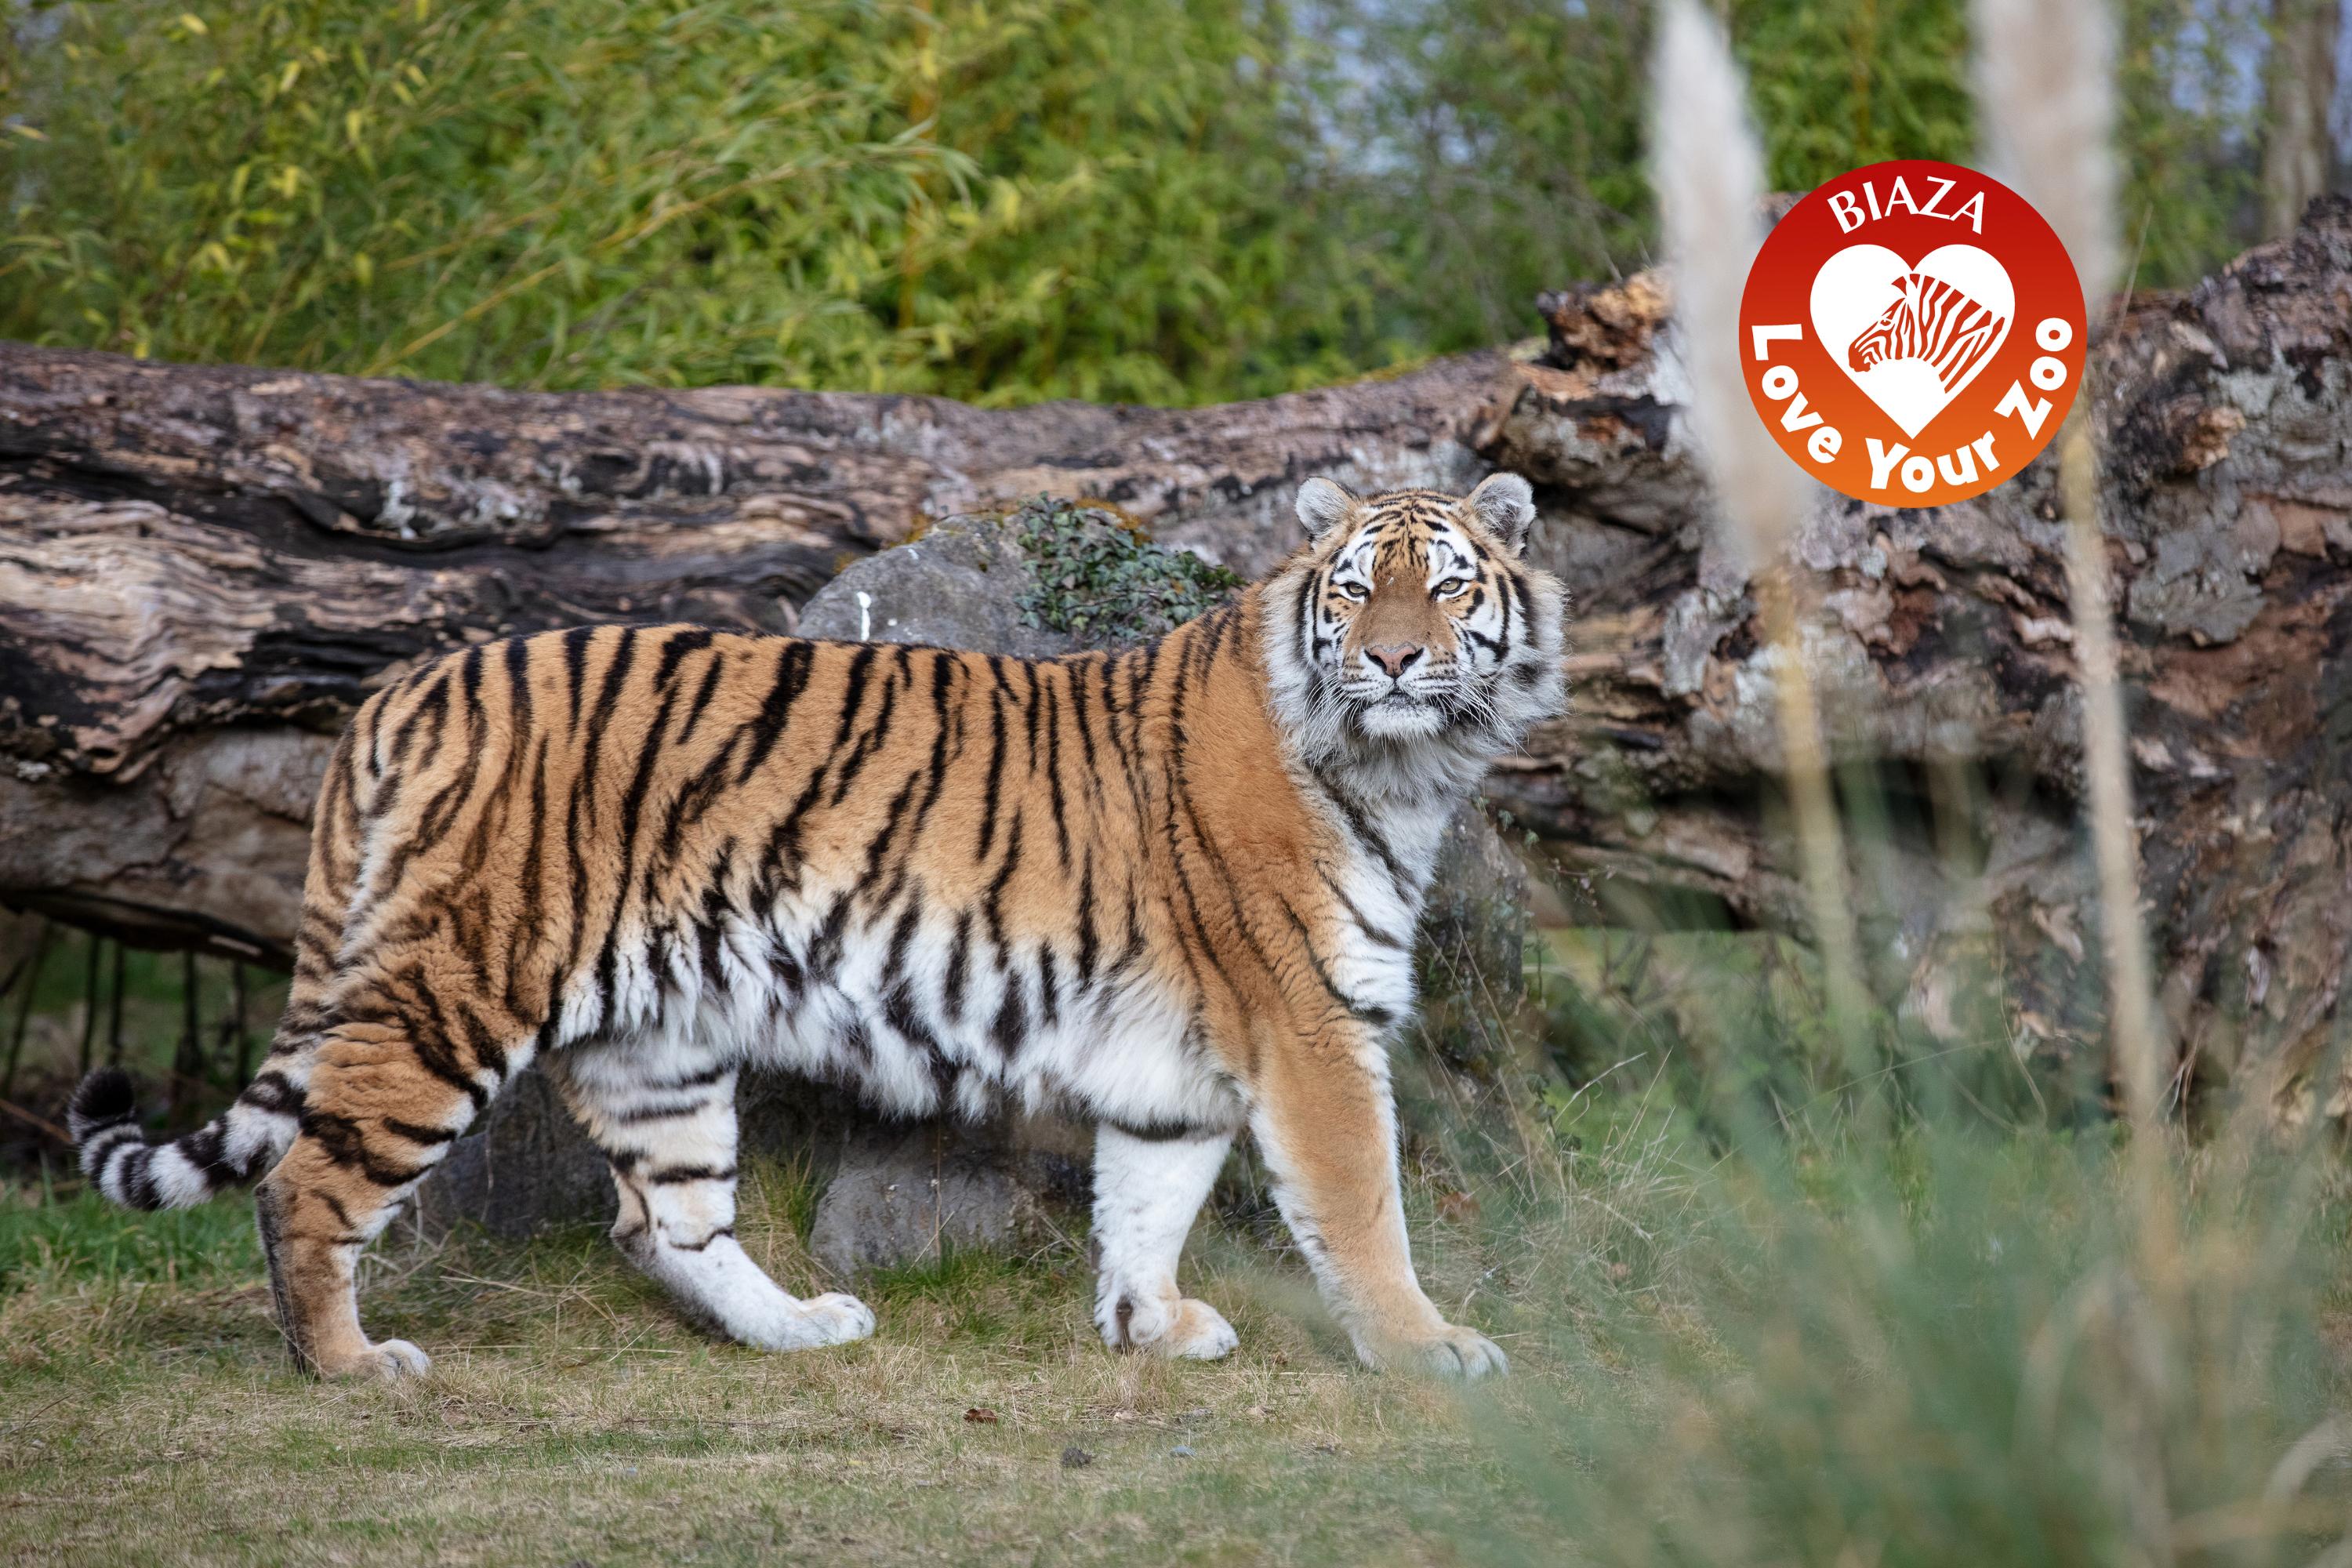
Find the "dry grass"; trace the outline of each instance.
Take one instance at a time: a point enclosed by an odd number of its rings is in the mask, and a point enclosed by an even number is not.
[[[1241,1162],[1195,1229],[1185,1281],[1235,1322],[1243,1349],[1223,1364],[1178,1365],[1105,1352],[1088,1327],[1090,1276],[1075,1237],[1023,1259],[971,1254],[857,1282],[881,1320],[876,1340],[839,1350],[762,1356],[697,1334],[588,1226],[515,1246],[476,1237],[381,1250],[362,1296],[367,1324],[431,1350],[436,1374],[395,1387],[314,1384],[288,1373],[236,1205],[159,1217],[0,1192],[0,1557],[29,1562],[635,1563],[776,1562],[1757,1564],[1948,1568],[2167,1563],[2234,1568],[2352,1561],[2352,1339],[2351,1197],[2336,1154],[2211,1147],[2180,1168],[2178,1269],[2142,1279],[2126,1157],[2108,1132],[2000,1129],[1944,1106],[1924,1077],[1900,1115],[1776,1117],[1769,1100],[1722,1109],[1717,1138],[1662,1069],[1509,1102],[1450,1079],[1408,1083],[1407,1199],[1415,1255],[1442,1309],[1492,1333],[1513,1355],[1513,1377],[1475,1394],[1355,1367]],[[803,1244],[813,1190],[803,1172],[768,1166],[746,1184],[745,1244],[793,1289],[823,1288]]]
[[[1106,1352],[1089,1326],[1090,1277],[1076,1243],[1020,1261],[971,1256],[861,1282],[881,1321],[875,1341],[837,1350],[764,1356],[698,1335],[590,1229],[507,1246],[479,1237],[381,1251],[362,1298],[371,1332],[415,1339],[436,1357],[429,1380],[394,1387],[314,1384],[287,1371],[259,1279],[179,1271],[175,1280],[89,1278],[86,1266],[27,1269],[0,1312],[0,1552],[15,1562],[728,1563],[824,1556],[881,1562],[1456,1562],[1465,1538],[1537,1519],[1452,1390],[1357,1368],[1297,1268],[1248,1230],[1203,1220],[1185,1279],[1236,1324],[1244,1349],[1223,1364],[1177,1364]],[[1558,1363],[1494,1285],[1497,1257],[1467,1225],[1437,1219],[1430,1196],[1444,1183],[1421,1184],[1414,1232],[1440,1299],[1505,1338],[1528,1387],[1560,1386]],[[746,1185],[745,1242],[791,1289],[820,1286],[800,1239],[809,1193],[796,1173],[768,1169]]]

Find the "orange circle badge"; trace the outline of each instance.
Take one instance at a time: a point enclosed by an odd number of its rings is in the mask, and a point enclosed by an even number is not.
[[[2079,387],[2085,354],[2084,298],[2063,245],[2026,200],[1989,177],[1942,162],[1898,160],[1857,170],[1822,185],[1799,202],[1769,233],[1748,278],[1741,310],[1741,359],[1752,403],[1776,440],[1809,473],[1846,496],[1897,507],[1931,507],[1974,496],[2015,475],[2055,436]]]

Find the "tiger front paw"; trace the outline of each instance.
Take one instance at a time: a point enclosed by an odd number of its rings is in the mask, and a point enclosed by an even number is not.
[[[871,1337],[877,1328],[876,1315],[866,1304],[850,1294],[833,1292],[816,1296],[806,1302],[812,1323],[821,1336],[815,1342],[827,1345],[848,1342]]]
[[[1507,1357],[1489,1338],[1469,1328],[1442,1323],[1434,1336],[1402,1342],[1384,1355],[1364,1357],[1375,1365],[1398,1365],[1437,1376],[1469,1381],[1491,1375],[1499,1376],[1508,1373]]]
[[[363,1342],[358,1351],[333,1358],[313,1354],[310,1365],[320,1376],[338,1379],[372,1377],[388,1382],[424,1377],[431,1372],[431,1359],[415,1344],[396,1339],[369,1344]]]
[[[1138,1350],[1173,1359],[1217,1360],[1228,1354],[1238,1346],[1238,1335],[1218,1311],[1204,1301],[1175,1296],[1172,1291],[1166,1297],[1118,1296],[1107,1301],[1097,1315],[1107,1345],[1115,1350]]]
[[[1167,1331],[1146,1348],[1160,1355],[1179,1359],[1219,1360],[1233,1352],[1239,1345],[1236,1332],[1215,1309],[1196,1299],[1183,1299]]]
[[[843,1293],[826,1293],[797,1302],[782,1297],[782,1309],[769,1323],[735,1330],[735,1337],[757,1348],[771,1351],[797,1351],[835,1345],[868,1338],[876,1330],[876,1318],[870,1308],[855,1297]]]

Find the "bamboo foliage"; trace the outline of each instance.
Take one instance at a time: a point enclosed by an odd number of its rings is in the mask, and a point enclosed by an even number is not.
[[[0,283],[0,324],[13,336],[55,335],[68,317],[108,346],[134,353],[546,384],[560,381],[583,348],[626,336],[653,379],[704,380],[745,359],[787,364],[857,353],[826,312],[827,297],[870,268],[871,228],[894,212],[928,149],[871,132],[879,87],[824,79],[796,58],[809,41],[734,5],[367,4],[338,0],[267,0],[240,7],[69,7],[50,47],[67,68],[59,79],[23,81],[18,98],[44,136],[6,148],[17,212]],[[691,268],[703,286],[686,295],[651,286]]]
[[[957,1],[927,10],[893,0],[264,0],[239,5],[122,1],[62,7],[11,47],[0,169],[13,219],[0,255],[0,335],[169,357],[546,386],[766,382],[1015,399],[1060,395],[1166,401],[1270,391],[1331,374],[1350,320],[1349,265],[1299,195],[1282,128],[1299,113],[1261,13],[1238,4],[1095,8],[1072,0]],[[1310,269],[1339,286],[1310,290],[1294,281]]]
[[[1634,0],[29,0],[0,38],[0,335],[165,357],[567,387],[734,381],[942,394],[1001,404],[1060,395],[1181,404],[1258,395],[1525,334],[1537,291],[1650,265],[1657,226],[1641,169],[1652,7]],[[1878,157],[1964,157],[1972,140],[1965,0],[1746,0],[1718,7],[1753,85],[1773,189],[1796,190]],[[2187,282],[2238,248],[2252,188],[2248,74],[2265,32],[2261,0],[2121,0],[2125,216],[2144,285]]]

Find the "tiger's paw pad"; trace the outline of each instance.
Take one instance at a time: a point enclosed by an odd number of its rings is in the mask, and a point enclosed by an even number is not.
[[[1203,1360],[1220,1360],[1238,1347],[1237,1333],[1216,1310],[1201,1300],[1184,1298],[1164,1334],[1146,1347],[1155,1353],[1171,1358]]]

